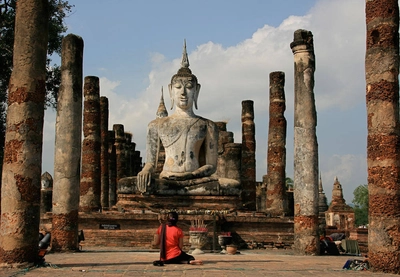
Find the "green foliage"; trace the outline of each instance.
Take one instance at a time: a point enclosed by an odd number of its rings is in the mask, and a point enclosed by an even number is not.
[[[289,177],[286,177],[285,181],[286,185],[286,189],[288,190],[292,190],[294,185],[294,181]]]
[[[354,198],[352,202],[355,206],[354,208],[355,214],[355,222],[356,226],[369,224],[368,223],[368,209],[369,205],[368,190],[368,185],[364,184],[365,185],[360,185],[353,191]]]

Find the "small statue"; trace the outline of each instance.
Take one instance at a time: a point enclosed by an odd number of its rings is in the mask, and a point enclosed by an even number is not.
[[[186,50],[186,43],[185,41],[181,67],[173,77],[168,87],[171,100],[172,109],[176,105],[174,113],[169,116],[160,116],[149,123],[147,131],[146,154],[146,163],[141,172],[137,173],[136,190],[143,193],[168,194],[210,194],[210,189],[214,190],[214,194],[220,194],[219,190],[228,187],[234,189],[239,186],[239,181],[224,178],[221,183],[218,177],[212,176],[216,171],[218,155],[218,128],[214,122],[194,114],[193,103],[197,110],[197,102],[201,86],[189,68],[189,62]],[[165,160],[163,168],[156,183],[154,179],[158,156],[160,152],[161,143],[165,150]],[[230,194],[239,194],[239,189],[230,192]]]

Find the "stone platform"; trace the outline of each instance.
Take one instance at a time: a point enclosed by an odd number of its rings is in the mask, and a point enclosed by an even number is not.
[[[147,209],[155,211],[176,209],[179,210],[225,210],[230,211],[242,209],[242,199],[238,196],[210,196],[172,195],[174,196],[166,195],[165,196],[159,195],[149,195],[127,194],[118,194],[118,202],[116,206],[119,211],[122,209],[126,210],[139,209]]]
[[[290,248],[293,243],[293,217],[276,218],[268,217],[264,213],[250,212],[232,212],[219,210],[218,214],[206,214],[211,211],[188,210],[185,214],[180,214],[178,225],[186,235],[184,241],[185,247],[190,247],[189,240],[189,229],[193,220],[202,219],[207,226],[209,241],[205,249],[214,250],[212,249],[220,250],[217,240],[218,235],[225,232],[231,232],[235,243],[242,249],[249,248],[265,248],[277,246],[284,248]],[[84,230],[85,241],[81,242],[84,247],[88,246],[121,247],[138,247],[144,249],[152,249],[151,245],[156,231],[160,224],[161,214],[142,208],[144,209],[119,210],[106,211],[91,213],[79,213],[79,230]],[[47,213],[41,216],[41,231],[51,231],[52,213]]]

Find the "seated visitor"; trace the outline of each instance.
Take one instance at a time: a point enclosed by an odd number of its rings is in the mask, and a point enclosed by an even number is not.
[[[168,215],[168,223],[160,226],[157,231],[155,238],[155,245],[160,245],[160,261],[156,261],[152,264],[156,265],[171,264],[184,264],[201,265],[204,263],[200,260],[196,260],[193,256],[186,253],[182,251],[183,245],[183,239],[184,235],[181,229],[177,226],[178,218],[178,214],[175,212],[170,212]]]

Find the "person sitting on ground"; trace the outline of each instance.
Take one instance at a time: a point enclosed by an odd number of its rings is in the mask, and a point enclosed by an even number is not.
[[[168,224],[162,224],[158,229],[156,233],[155,240],[155,244],[160,246],[160,262],[156,261],[153,265],[174,264],[184,264],[201,265],[204,263],[200,260],[196,260],[193,256],[186,253],[182,250],[183,246],[183,239],[184,235],[182,229],[177,226],[178,218],[178,214],[175,212],[169,212],[168,215]]]

